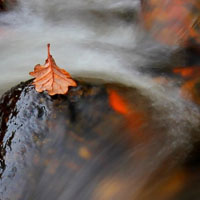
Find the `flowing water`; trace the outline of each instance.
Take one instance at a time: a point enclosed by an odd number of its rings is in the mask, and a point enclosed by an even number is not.
[[[2,75],[0,82],[2,90],[9,83],[29,79],[28,72],[32,71],[33,67],[38,63],[43,63],[46,58],[46,44],[50,43],[52,47],[51,51],[59,66],[68,70],[72,75],[87,76],[91,74],[100,78],[120,80],[131,71],[131,78],[136,84],[146,86],[150,84],[147,79],[142,82],[144,75],[138,74],[138,68],[148,66],[151,62],[155,63],[162,59],[164,60],[170,54],[169,50],[160,47],[146,38],[144,34],[137,25],[135,18],[139,5],[137,0],[118,1],[114,0],[106,1],[84,1],[80,0],[75,2],[69,0],[67,1],[26,1],[19,1],[18,7],[13,11],[1,14],[0,19],[1,30],[0,42],[1,52],[0,56],[1,62],[0,66]],[[106,74],[103,77],[102,73]]]
[[[153,81],[152,71],[156,69],[162,70],[167,66],[174,66],[171,57],[176,49],[159,44],[147,35],[138,24],[138,12],[140,8],[140,0],[78,0],[74,1],[70,0],[19,0],[17,5],[14,10],[0,14],[0,68],[1,72],[0,83],[0,93],[19,82],[30,78],[28,73],[33,70],[34,66],[39,63],[43,64],[47,54],[46,46],[47,42],[51,44],[51,53],[60,67],[65,69],[75,77],[97,78],[107,82],[117,82],[137,88],[141,93],[152,100],[152,106],[160,109],[163,114],[157,117],[164,123],[167,123],[170,127],[166,134],[173,135],[174,143],[164,149],[170,152],[177,147],[184,147],[183,151],[188,152],[192,145],[191,140],[190,130],[197,128],[199,121],[199,112],[197,107],[193,104],[182,99],[178,88],[175,83],[168,86],[159,85]],[[159,158],[155,162],[162,162]]]

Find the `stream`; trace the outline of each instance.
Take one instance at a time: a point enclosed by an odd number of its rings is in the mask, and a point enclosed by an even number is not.
[[[198,129],[200,115],[198,106],[192,102],[182,98],[180,94],[179,79],[175,80],[170,84],[166,86],[158,83],[154,81],[155,72],[159,71],[158,76],[162,76],[166,67],[174,67],[175,62],[179,62],[178,57],[174,61],[173,54],[177,51],[178,47],[169,47],[159,43],[152,39],[143,29],[139,24],[139,20],[140,0],[75,0],[18,0],[18,4],[12,11],[0,13],[0,68],[1,72],[0,83],[0,94],[20,82],[30,79],[29,72],[31,72],[36,64],[43,64],[47,56],[47,51],[46,47],[47,43],[51,43],[51,53],[55,59],[58,66],[65,69],[74,77],[92,78],[100,80],[107,83],[118,83],[135,88],[143,95],[152,101],[152,109],[157,108],[161,116],[154,116],[159,119],[159,123],[164,124],[169,129],[163,130],[170,138],[174,138],[173,142],[168,146],[164,147],[154,162],[151,171],[157,171],[156,166],[160,165],[163,161],[163,157],[167,156],[178,149],[183,152],[179,157],[175,158],[181,163],[193,147],[193,142],[200,139],[199,134],[191,134],[192,131]],[[141,173],[147,169],[140,169]],[[138,200],[138,193],[134,199]],[[144,180],[148,182],[148,177]]]

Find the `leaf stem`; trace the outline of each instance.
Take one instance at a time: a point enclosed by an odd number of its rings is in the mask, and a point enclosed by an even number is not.
[[[48,57],[49,66],[52,74],[52,78],[53,80],[51,86],[51,91],[53,87],[54,77],[53,70],[53,66],[51,65],[53,65],[52,61],[52,57],[50,53],[50,44],[48,43],[47,45]]]
[[[47,47],[48,53],[48,57],[50,57],[50,44],[48,42]]]

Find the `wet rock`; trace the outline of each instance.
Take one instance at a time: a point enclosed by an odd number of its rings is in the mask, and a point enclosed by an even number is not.
[[[67,95],[61,95],[49,96],[46,92],[42,93],[37,93],[31,83],[31,81],[27,81],[16,86],[2,96],[0,102],[0,178],[0,199],[4,200],[7,199],[57,199],[60,194],[62,199],[94,199],[95,194],[100,192],[102,189],[96,189],[100,183],[100,179],[104,179],[116,170],[119,160],[123,158],[123,155],[133,147],[133,137],[132,132],[139,132],[142,126],[137,129],[126,128],[128,121],[128,113],[122,113],[127,106],[123,100],[125,97],[129,99],[129,103],[134,102],[138,107],[150,112],[148,101],[134,89],[113,84],[113,85],[78,82],[78,86],[70,89]],[[118,188],[114,193],[108,195],[108,198],[121,194]],[[115,102],[111,102],[115,95],[118,100]],[[139,118],[139,122],[135,118],[136,124],[141,123]],[[120,97],[120,92],[123,92],[123,97]],[[117,176],[118,182],[122,180]],[[113,181],[108,178],[108,181]]]
[[[122,127],[123,117],[114,111],[109,104],[108,94],[106,85],[90,84],[79,82],[78,87],[70,89],[68,95],[56,95],[52,97],[45,93],[37,93],[31,84],[31,80],[18,85],[3,95],[0,101],[0,173],[1,180],[0,191],[1,199],[30,199],[32,192],[36,196],[32,199],[43,199],[47,197],[50,199],[57,199],[58,193],[62,192],[63,185],[70,187],[70,184],[78,184],[71,179],[76,180],[75,175],[81,169],[85,172],[80,174],[80,178],[89,173],[97,173],[98,169],[103,167],[110,157],[108,165],[113,165],[117,156],[122,154],[128,148],[130,142],[126,140],[122,143],[117,145],[117,147],[108,145],[114,135],[115,140],[119,140],[119,136],[115,135]],[[98,161],[95,165],[95,172],[90,172],[91,167],[83,170],[84,166],[88,165],[87,163],[95,159],[95,155],[98,155]],[[51,189],[52,193],[50,198],[46,191],[41,189],[50,181],[54,187]],[[58,180],[62,182],[59,187],[55,187],[55,183]],[[69,197],[77,194],[71,191]],[[32,186],[26,189],[27,183]],[[99,151],[105,148],[105,153]],[[55,182],[53,180],[56,173]],[[76,199],[81,198],[76,196]]]
[[[32,85],[31,80],[20,84],[10,90],[3,95],[0,100],[0,200],[19,200],[23,199],[36,200],[69,200],[73,199],[80,200],[108,200],[112,199],[119,200],[124,199],[131,200],[137,194],[135,188],[135,184],[141,189],[145,179],[155,170],[155,166],[160,166],[162,173],[165,180],[165,171],[169,172],[177,162],[165,149],[170,147],[172,140],[166,133],[167,127],[160,123],[158,118],[154,118],[158,113],[151,105],[151,101],[142,95],[135,89],[115,84],[95,83],[91,80],[87,81],[78,81],[78,86],[70,89],[67,95],[60,95],[50,96],[45,92],[41,93],[37,93]],[[173,154],[182,155],[183,152],[178,145],[177,150],[173,150]],[[168,162],[168,165],[163,165],[163,160]]]

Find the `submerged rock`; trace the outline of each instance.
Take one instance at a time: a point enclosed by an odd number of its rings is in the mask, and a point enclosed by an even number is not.
[[[60,95],[50,96],[45,92],[41,93],[37,93],[32,85],[31,80],[20,84],[13,88],[2,96],[0,102],[0,200],[18,200],[25,199],[42,200],[46,199],[51,200],[69,200],[73,199],[80,200],[103,200],[140,199],[137,195],[147,183],[147,179],[157,168],[162,169],[164,181],[169,172],[177,163],[177,159],[174,160],[171,154],[178,156],[184,154],[179,145],[170,153],[166,150],[170,147],[172,139],[166,133],[167,127],[160,123],[160,119],[153,117],[159,113],[151,105],[151,101],[139,93],[136,89],[114,84],[94,83],[89,83],[78,80],[78,86],[70,89],[67,95]],[[170,160],[169,164],[163,166],[163,163]],[[141,199],[149,199],[144,195]],[[178,192],[173,189],[172,193]],[[163,199],[163,195],[158,197]],[[158,182],[153,179],[155,184]]]

